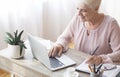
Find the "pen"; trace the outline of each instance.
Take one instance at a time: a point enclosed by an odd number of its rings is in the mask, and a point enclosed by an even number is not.
[[[94,55],[97,50],[99,47],[97,45],[97,47],[93,52],[91,55]]]
[[[91,72],[93,72],[93,70],[89,64],[88,66]]]
[[[93,72],[96,73],[96,67],[94,63],[93,66]],[[99,47],[97,45],[97,47],[93,52],[91,55],[94,55],[97,50]]]
[[[96,67],[94,63],[93,67],[92,69],[90,65],[89,64],[89,68],[91,72],[96,73],[97,73],[98,69],[96,72]],[[97,46],[96,48],[91,55],[94,55],[95,53],[99,47]]]
[[[96,68],[95,64],[93,65],[94,73],[96,73]]]
[[[97,69],[96,73],[98,73],[100,70],[103,64],[101,64]]]

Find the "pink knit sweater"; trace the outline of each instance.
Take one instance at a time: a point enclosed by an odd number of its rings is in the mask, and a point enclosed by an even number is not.
[[[103,20],[101,24],[95,29],[94,30],[90,30],[90,34],[88,37],[87,32],[87,30],[84,25],[83,22],[80,22],[79,17],[80,16],[75,15],[69,25],[68,25],[66,29],[60,36],[57,40],[57,41],[55,42],[60,44],[64,47],[64,51],[66,51],[68,48],[68,42],[69,44],[72,40],[74,43],[74,47],[76,50],[84,52],[88,54],[93,53],[93,51],[97,48],[95,47],[99,47],[96,52],[95,55],[101,55],[103,59],[103,62],[107,62],[120,61],[120,31],[119,26],[117,22],[114,18],[112,18],[109,16],[105,15]]]

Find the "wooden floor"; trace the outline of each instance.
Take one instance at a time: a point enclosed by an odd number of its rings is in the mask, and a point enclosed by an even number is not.
[[[0,77],[10,77],[10,73],[9,73],[5,71],[0,69]]]

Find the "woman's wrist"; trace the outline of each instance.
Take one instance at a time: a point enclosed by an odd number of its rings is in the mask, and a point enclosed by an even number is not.
[[[107,55],[100,55],[102,59],[102,63],[113,63],[112,59]]]

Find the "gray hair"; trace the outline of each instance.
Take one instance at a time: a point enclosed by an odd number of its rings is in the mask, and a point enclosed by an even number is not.
[[[101,3],[101,0],[77,0],[78,3],[76,4],[80,3],[78,4],[85,4],[89,6],[91,7],[89,8],[95,9],[99,7]]]

